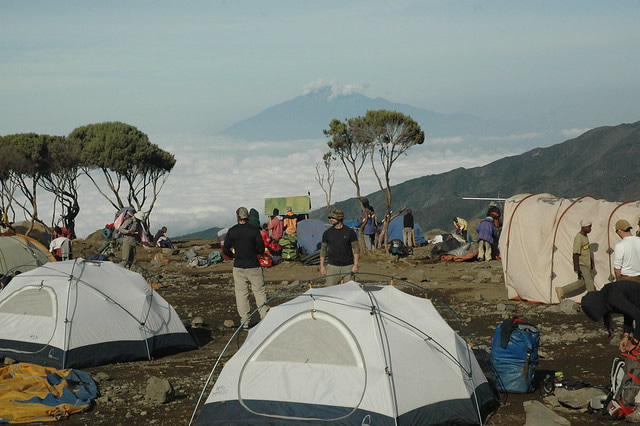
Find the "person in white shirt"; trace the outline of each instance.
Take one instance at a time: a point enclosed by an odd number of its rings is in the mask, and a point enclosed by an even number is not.
[[[632,234],[631,230],[632,228],[627,220],[621,219],[616,222],[615,227],[615,232],[622,239],[616,245],[614,249],[614,272],[616,281],[628,280],[640,282],[640,238]]]

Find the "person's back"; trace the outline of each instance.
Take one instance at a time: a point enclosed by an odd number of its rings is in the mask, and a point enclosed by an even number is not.
[[[256,268],[260,266],[256,255],[264,253],[264,244],[259,229],[248,223],[239,223],[230,228],[225,238],[223,251],[225,255],[234,259],[234,267],[239,268]],[[234,252],[230,251],[233,247]]]
[[[289,235],[297,235],[297,216],[293,212],[289,206],[288,208],[285,217],[283,221],[284,229],[285,233]]]
[[[477,225],[476,230],[478,234],[477,239],[485,241],[493,245],[496,232],[495,227],[493,223],[493,218],[487,217]]]

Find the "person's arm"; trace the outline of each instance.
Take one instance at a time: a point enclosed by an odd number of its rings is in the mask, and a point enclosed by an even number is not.
[[[223,252],[227,257],[232,258],[234,257],[234,254],[231,249],[233,245],[232,237],[233,236],[229,234],[232,232],[228,232],[224,240],[223,251]]]
[[[359,245],[357,239],[356,241],[352,241],[351,246],[353,254],[353,258],[354,260],[352,270],[353,273],[357,273],[359,268],[359,262],[360,250]]]
[[[321,244],[320,263],[320,272],[322,275],[326,275],[327,271],[326,270],[325,261],[327,250],[327,244],[324,240]]]
[[[578,279],[582,279],[582,274],[579,267],[579,257],[580,255],[576,253],[573,253],[573,268],[575,273],[576,271],[578,278]]]
[[[265,250],[265,246],[263,238],[261,232],[257,232],[255,239],[256,246],[256,250],[257,254],[263,254]]]
[[[622,278],[621,269],[615,268],[614,267],[614,271],[615,279],[616,281],[620,281]]]

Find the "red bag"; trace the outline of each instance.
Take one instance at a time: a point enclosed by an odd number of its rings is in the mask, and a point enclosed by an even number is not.
[[[265,268],[272,267],[273,265],[273,260],[271,256],[267,255],[259,255],[257,256],[260,266],[261,267]]]

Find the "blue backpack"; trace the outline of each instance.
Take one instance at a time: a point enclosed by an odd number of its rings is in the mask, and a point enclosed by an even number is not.
[[[533,392],[533,381],[538,363],[539,332],[538,328],[517,317],[505,321],[498,325],[493,337],[490,359],[495,375],[497,388],[501,391],[519,393]]]

